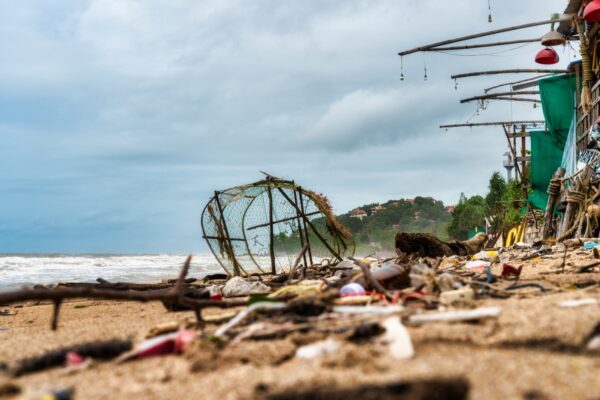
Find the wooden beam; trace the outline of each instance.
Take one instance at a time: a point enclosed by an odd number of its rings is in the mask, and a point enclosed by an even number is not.
[[[517,138],[525,136],[526,137],[530,137],[531,135],[532,134],[528,131],[523,132],[518,132],[510,133],[510,131],[507,135],[507,137],[512,138]]]
[[[492,90],[497,89],[501,87],[507,86],[511,86],[511,90],[515,91],[516,90],[521,90],[519,89],[515,89],[515,85],[522,83],[535,81],[537,86],[537,81],[542,78],[552,76],[555,74],[544,74],[538,76],[525,79],[512,82],[505,83],[497,85],[484,89],[484,93],[486,93]]]
[[[445,125],[441,125],[440,128],[445,129],[450,128],[469,127],[492,126],[503,126],[520,125],[545,124],[545,120],[526,120],[522,121],[502,121],[494,122],[472,123],[453,124]]]
[[[487,99],[488,101],[491,100],[510,101],[521,102],[536,103],[541,104],[540,100],[526,98],[510,97],[495,97],[493,98]]]
[[[562,21],[571,20],[571,15],[560,15],[555,18],[524,24],[478,33],[438,42],[404,51],[398,53],[399,56],[404,56],[418,52],[426,51],[432,48],[443,46],[455,43],[478,38],[506,32],[549,24]]]
[[[498,97],[509,97],[517,95],[539,95],[540,91],[522,91],[518,92],[505,92],[495,93],[479,96],[477,96],[461,100],[459,101],[462,103],[478,100],[482,100],[491,99]]]
[[[500,70],[482,71],[452,75],[450,79],[455,79],[487,75],[511,74],[516,73],[546,73],[551,74],[566,73],[570,72],[568,70],[560,69],[508,69],[506,70]]]
[[[438,47],[430,48],[424,51],[430,52],[447,51],[462,50],[491,47],[506,45],[528,43],[539,42],[542,38],[536,38],[534,39],[526,39],[507,41],[489,43],[477,44],[458,46]]]

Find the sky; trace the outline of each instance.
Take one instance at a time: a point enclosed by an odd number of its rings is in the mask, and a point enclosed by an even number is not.
[[[526,103],[492,102],[477,115],[477,103],[460,104],[459,99],[480,94],[485,87],[524,78],[520,75],[504,75],[451,81],[450,74],[504,68],[536,68],[534,57],[541,44],[472,50],[457,54],[416,54],[403,58],[404,81],[400,81],[401,63],[398,51],[453,37],[544,19],[564,9],[566,0],[491,0],[493,23],[489,24],[487,0],[343,0],[295,1],[230,0],[208,1],[184,0],[0,0],[0,252],[205,252],[199,222],[201,211],[213,191],[261,179],[260,171],[287,178],[328,196],[338,214],[361,204],[428,195],[452,205],[461,194],[484,194],[492,171],[501,170],[506,141],[500,128],[440,130],[439,124],[519,119],[543,119],[541,110]],[[543,26],[482,39],[477,42],[540,37],[550,28]],[[559,48],[561,69],[574,59],[573,49]]]

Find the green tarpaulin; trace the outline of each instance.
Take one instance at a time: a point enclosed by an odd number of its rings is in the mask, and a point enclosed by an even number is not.
[[[556,169],[561,165],[563,149],[557,145],[550,134],[544,131],[535,131],[531,133],[531,181],[532,189],[529,195],[529,203],[536,208],[541,209],[545,209],[548,196],[547,191],[548,185]]]
[[[528,200],[531,205],[539,209],[545,209],[548,197],[547,190],[548,185],[556,169],[561,165],[564,147],[572,121],[575,96],[575,77],[568,75],[559,75],[539,80],[540,95],[547,131],[539,131],[531,132],[531,184],[532,188]]]

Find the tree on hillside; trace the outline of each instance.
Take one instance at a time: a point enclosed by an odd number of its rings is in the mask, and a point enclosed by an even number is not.
[[[467,239],[468,231],[485,224],[486,208],[487,204],[485,199],[478,195],[468,198],[462,193],[458,204],[452,213],[452,218],[448,228],[448,234],[453,238],[459,240],[463,240]]]

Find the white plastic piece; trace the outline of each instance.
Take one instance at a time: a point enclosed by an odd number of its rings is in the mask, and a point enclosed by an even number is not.
[[[320,358],[328,354],[334,353],[338,351],[341,347],[341,343],[337,340],[330,338],[320,341],[307,345],[299,347],[296,352],[296,357],[300,359],[310,360]]]
[[[488,318],[497,318],[501,312],[501,307],[483,307],[478,309],[451,311],[440,313],[432,314],[414,315],[409,317],[408,322],[412,324],[419,324],[431,322],[457,322],[477,320]]]
[[[385,343],[389,344],[390,355],[396,359],[408,359],[413,357],[415,352],[409,332],[401,322],[400,317],[388,317],[382,324],[386,331],[382,338]]]
[[[575,308],[588,305],[598,305],[598,303],[597,299],[593,298],[584,298],[582,299],[567,300],[559,303],[558,306],[562,308]]]
[[[264,284],[260,282],[250,282],[240,277],[233,277],[227,281],[222,290],[223,296],[228,297],[238,297],[247,296],[253,294],[266,294],[271,292],[270,288]]]

